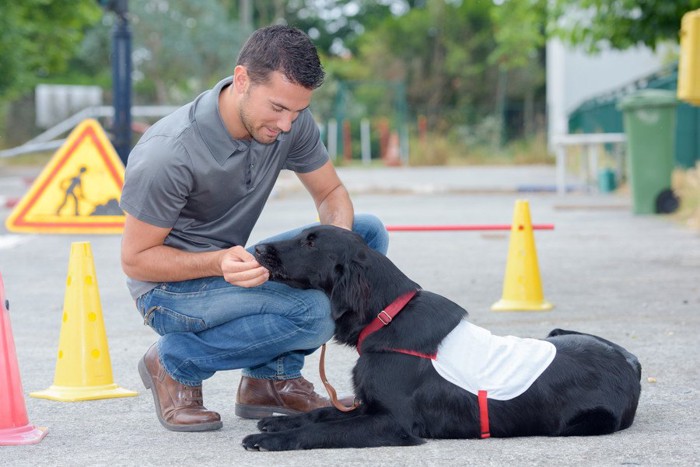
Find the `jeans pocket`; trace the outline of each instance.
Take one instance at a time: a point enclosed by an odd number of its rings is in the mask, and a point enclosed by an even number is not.
[[[207,328],[205,321],[200,318],[191,317],[179,312],[160,306],[154,306],[146,311],[144,317],[144,323],[148,325],[159,334],[163,335],[174,332],[200,332]]]

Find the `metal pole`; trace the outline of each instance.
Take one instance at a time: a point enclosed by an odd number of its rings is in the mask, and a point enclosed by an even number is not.
[[[346,84],[342,81],[338,81],[338,87],[335,98],[334,109],[337,133],[335,135],[337,143],[336,148],[337,154],[341,155],[344,154],[344,142],[342,136],[343,127],[345,118],[346,95]]]
[[[398,116],[397,127],[399,134],[399,151],[401,162],[405,165],[409,165],[409,154],[410,154],[408,129],[407,120],[407,110],[406,89],[405,82],[399,81],[394,83],[395,92],[396,94],[395,99]]]
[[[125,8],[123,12],[115,14],[116,20],[112,36],[112,60],[113,94],[114,117],[112,130],[114,147],[122,162],[126,165],[131,146],[131,73],[132,69],[131,54],[131,33]]]
[[[329,155],[335,163],[338,153],[338,127],[336,119],[330,119],[328,123],[327,131],[328,149]]]
[[[369,119],[365,118],[361,120],[361,155],[363,164],[368,165],[371,163],[371,146],[370,127],[370,123]]]

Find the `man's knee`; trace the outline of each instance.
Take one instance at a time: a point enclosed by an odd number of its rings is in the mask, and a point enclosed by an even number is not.
[[[382,221],[374,214],[356,214],[353,225],[353,231],[362,236],[369,247],[385,255],[387,254],[389,242],[389,237],[388,232]]]
[[[316,347],[321,345],[329,340],[334,336],[335,324],[331,317],[330,302],[325,293],[318,290],[305,290],[303,299],[307,310],[305,322],[301,326],[312,335],[317,344]]]

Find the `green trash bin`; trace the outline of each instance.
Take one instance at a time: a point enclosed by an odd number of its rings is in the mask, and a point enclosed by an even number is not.
[[[679,202],[671,188],[671,179],[674,163],[675,121],[677,101],[675,91],[656,89],[645,89],[623,98],[618,104],[618,109],[622,111],[625,134],[627,138],[628,160],[628,177],[630,181],[633,201],[633,213],[638,214],[670,213],[677,209]]]

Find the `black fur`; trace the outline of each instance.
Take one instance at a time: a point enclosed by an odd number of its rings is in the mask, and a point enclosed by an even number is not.
[[[247,436],[242,443],[247,450],[278,450],[416,445],[423,443],[423,438],[479,438],[480,432],[477,397],[441,378],[429,360],[385,350],[393,348],[407,349],[423,353],[434,353],[442,340],[467,314],[464,308],[439,295],[421,289],[391,324],[372,334],[363,342],[361,354],[353,371],[355,394],[363,402],[357,410],[345,413],[333,408],[318,409],[307,414],[263,419],[257,424],[262,433]],[[600,435],[624,429],[632,425],[640,393],[641,366],[635,357],[620,346],[595,336],[555,328],[546,339],[557,347],[556,358],[526,392],[509,401],[489,400],[490,432],[492,437]],[[385,307],[400,295],[419,286],[403,274],[389,259],[367,247],[359,236],[349,231],[329,226],[319,226],[307,230],[291,240],[256,246],[256,257],[271,273],[271,278],[297,287],[321,289],[330,297],[333,317],[336,323],[335,340],[355,348],[361,330]]]

